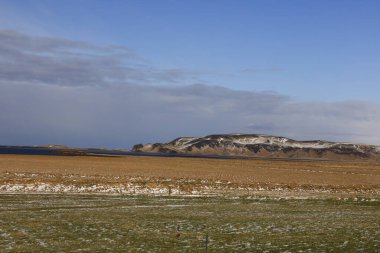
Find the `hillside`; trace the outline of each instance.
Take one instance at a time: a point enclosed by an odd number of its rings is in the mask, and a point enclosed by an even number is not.
[[[135,145],[132,150],[134,152],[160,153],[181,154],[204,155],[238,156],[257,157],[284,158],[331,159],[345,160],[346,159],[361,159],[380,160],[380,147],[371,145],[316,140],[308,141],[299,141],[283,137],[266,135],[248,134],[224,134],[220,135],[210,135],[202,137],[181,137],[167,143],[141,144]]]

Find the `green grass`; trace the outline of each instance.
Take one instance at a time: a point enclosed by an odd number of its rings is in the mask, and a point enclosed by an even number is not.
[[[380,248],[380,201],[366,202],[319,200],[268,200],[234,199],[211,197],[194,198],[186,197],[115,196],[107,195],[74,195],[54,194],[38,195],[24,194],[10,195],[2,194],[0,198],[0,252],[175,252],[204,252],[205,234],[209,235],[209,252],[363,252],[378,252]]]

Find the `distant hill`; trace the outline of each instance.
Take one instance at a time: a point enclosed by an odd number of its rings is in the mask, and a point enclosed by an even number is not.
[[[316,140],[306,141],[298,141],[284,137],[267,135],[247,134],[222,134],[218,135],[210,135],[202,137],[181,137],[167,143],[141,144],[135,145],[131,151],[135,152],[160,153],[203,155],[241,156],[257,157],[290,158],[325,159],[342,160],[361,159],[380,160],[380,147],[371,145]]]

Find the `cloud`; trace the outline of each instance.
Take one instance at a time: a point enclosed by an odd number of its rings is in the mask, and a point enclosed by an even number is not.
[[[185,70],[159,70],[140,60],[130,49],[123,47],[101,47],[87,43],[54,38],[38,38],[10,31],[2,31],[0,35],[0,123],[0,139],[2,144],[23,144],[28,145],[53,143],[74,146],[111,147],[127,148],[137,143],[167,141],[179,136],[196,136],[217,133],[260,133],[280,135],[298,139],[322,139],[365,143],[380,144],[380,137],[377,132],[380,127],[380,104],[352,101],[331,103],[321,102],[299,102],[281,94],[234,90],[205,84],[175,85],[169,84],[188,82],[196,73]]]
[[[63,86],[99,86],[127,84],[131,83],[136,84],[171,82],[188,78],[192,78],[198,74],[193,72],[180,69],[158,69],[144,63],[133,51],[126,47],[120,46],[114,46],[102,47],[89,43],[58,38],[40,37],[23,34],[13,31],[6,30],[0,32],[0,80],[9,82],[16,81],[21,81]]]
[[[0,83],[0,106],[2,110],[0,117],[0,137],[2,143],[15,144],[37,144],[56,143],[77,146],[129,147],[135,143],[166,141],[179,136],[195,136],[216,133],[262,133],[282,135],[300,139],[317,139],[340,140],[380,144],[380,139],[377,134],[380,124],[380,105],[355,102],[327,103],[296,103],[288,98],[280,95],[231,90],[226,88],[203,85],[178,86],[170,87],[133,85],[112,87],[68,87],[22,83],[16,85]]]

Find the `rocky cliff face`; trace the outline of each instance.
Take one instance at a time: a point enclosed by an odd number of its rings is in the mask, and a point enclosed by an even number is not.
[[[181,154],[204,155],[241,156],[261,157],[296,158],[342,159],[371,159],[380,160],[380,147],[369,145],[322,141],[318,140],[308,141],[298,141],[283,137],[266,135],[244,134],[224,134],[222,135],[211,135],[203,137],[181,137],[167,143],[143,144],[139,144],[134,146],[132,151],[139,152]]]

